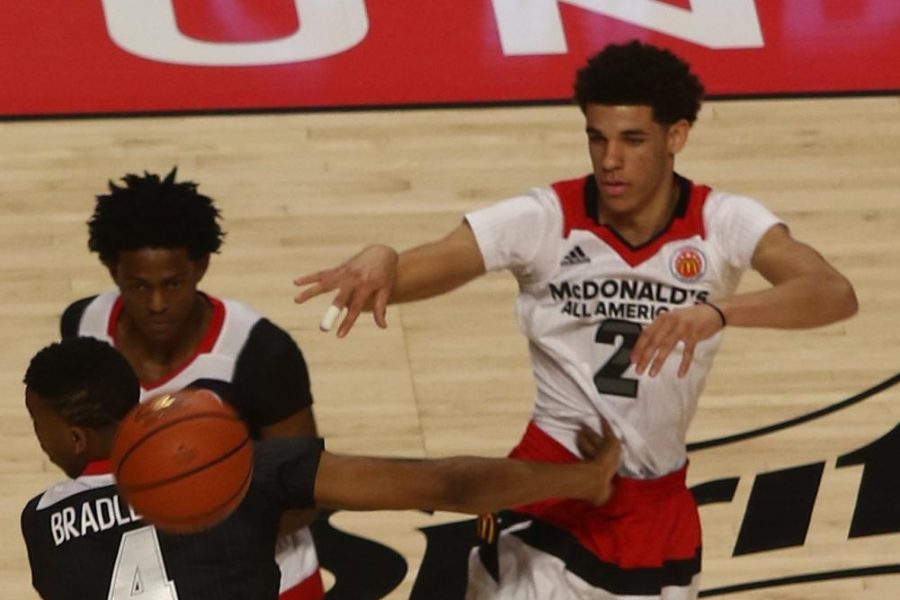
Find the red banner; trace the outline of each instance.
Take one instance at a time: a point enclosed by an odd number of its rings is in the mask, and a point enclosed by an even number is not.
[[[563,100],[569,97],[574,70],[604,44],[638,38],[671,48],[692,62],[713,96],[866,93],[900,90],[900,0],[459,0],[81,0],[77,2],[8,2],[0,23],[0,117],[48,115],[495,103]]]

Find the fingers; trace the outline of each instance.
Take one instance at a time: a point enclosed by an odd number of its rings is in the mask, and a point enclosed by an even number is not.
[[[621,449],[621,441],[616,435],[607,421],[601,417],[601,425],[603,432],[601,443],[600,453],[606,455],[611,463],[614,465],[613,470],[617,467],[620,459]]]
[[[339,283],[338,275],[341,268],[337,268],[327,269],[295,278],[293,282],[296,287],[309,286],[294,297],[294,302],[298,304],[302,304],[310,299],[333,290],[337,288]]]
[[[654,332],[653,328],[656,323],[656,321],[642,331],[637,340],[631,352],[630,358],[635,370],[638,374],[642,374],[646,368],[655,350],[653,343]]]
[[[326,271],[323,270],[313,273],[300,276],[294,279],[293,283],[297,286],[301,286],[320,281],[323,275]]]
[[[608,422],[601,416],[600,421],[602,436],[586,425],[582,425],[577,435],[576,439],[579,450],[587,461],[591,463],[591,468],[595,470],[596,476],[593,480],[595,486],[592,498],[595,504],[604,504],[611,496],[614,489],[613,480],[621,459],[621,443]]]
[[[630,358],[637,374],[642,375],[646,372],[652,377],[658,375],[665,363],[678,346],[682,344],[682,354],[677,371],[679,377],[686,376],[690,368],[697,343],[712,336],[720,330],[721,326],[716,312],[703,308],[699,305],[662,314],[643,330],[632,350]]]
[[[377,325],[383,329],[387,327],[386,314],[387,306],[390,296],[391,291],[386,288],[381,290],[376,294],[373,306],[373,314]]]
[[[324,292],[325,290],[319,286],[314,287],[305,289],[294,297],[294,303],[301,304],[318,295]]]
[[[663,342],[658,348],[654,358],[649,367],[649,375],[654,378],[661,370],[666,360],[672,352],[680,340],[670,337]]]
[[[314,297],[334,290],[338,290],[319,323],[320,330],[324,332],[330,331],[340,316],[342,311],[346,309],[346,313],[338,328],[337,334],[339,338],[345,337],[365,309],[369,298],[375,293],[375,320],[384,329],[387,325],[385,316],[390,290],[378,290],[372,286],[361,282],[346,271],[339,268],[299,277],[293,282],[297,285],[313,284],[295,297],[295,302],[300,304]],[[341,284],[342,279],[345,283]]]
[[[609,437],[616,437],[614,432],[612,428],[607,419],[602,416],[603,415],[598,415],[600,420],[601,428],[602,433],[604,438]]]
[[[603,445],[603,438],[595,431],[586,425],[582,425],[577,434],[576,439],[576,444],[579,451],[586,460],[593,460],[599,455]]]
[[[361,311],[357,310],[355,311],[349,311],[341,323],[338,330],[337,335],[338,338],[342,338],[346,336],[355,323]]]
[[[694,353],[695,344],[686,344],[683,353],[681,362],[678,371],[678,377],[682,378],[686,376],[690,367]]]
[[[661,368],[663,363],[678,341],[678,333],[675,325],[667,313],[659,317],[640,334],[632,352],[632,362],[635,366],[636,372],[640,375],[650,368],[649,376],[655,376]]]
[[[326,332],[330,331],[335,322],[342,312],[342,308],[332,304],[328,308],[320,321],[319,327],[321,331]]]
[[[602,435],[583,423],[576,436],[576,444],[583,457],[587,460],[595,460],[599,458],[605,458],[617,465],[618,463],[621,443],[608,422],[601,415],[600,420]]]
[[[347,335],[363,311],[372,310],[374,318],[379,327],[387,328],[386,308],[392,294],[394,282],[397,271],[398,254],[391,246],[373,245],[367,247],[337,267],[298,277],[294,281],[296,286],[309,286],[294,297],[296,303],[303,303],[314,297],[330,291],[338,290],[320,323],[320,329],[328,332],[340,316],[341,310],[347,310],[337,330],[337,336],[341,338]]]
[[[345,337],[356,322],[361,313],[366,310],[367,306],[376,290],[372,285],[358,284],[355,287],[347,290],[342,289],[335,298],[335,304],[345,306],[347,313],[340,325],[337,334],[339,338]]]

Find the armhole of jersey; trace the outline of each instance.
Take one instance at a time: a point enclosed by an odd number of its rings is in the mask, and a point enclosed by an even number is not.
[[[719,232],[718,235],[711,236],[718,249],[727,259],[728,264],[735,268],[744,269],[752,268],[752,257],[762,237],[775,226],[780,225],[787,227],[786,223],[762,204],[752,198],[731,194],[714,192],[709,194],[705,204],[703,217],[704,223],[709,225],[709,230]],[[734,215],[736,208],[727,206],[727,202],[738,202],[745,200],[762,209],[756,216],[764,216],[755,221],[753,235],[755,239],[744,264],[738,257],[734,256],[732,249],[723,245],[731,236],[722,234],[722,220],[729,223],[735,219]],[[719,226],[713,225],[714,220],[719,220]],[[727,217],[722,217],[722,211],[728,213]]]
[[[43,494],[41,494],[31,499],[22,510],[20,517],[20,526],[23,537],[26,541],[26,545],[34,528],[33,525],[36,515],[37,506]]]
[[[257,480],[267,480],[277,484],[282,493],[282,498],[286,500],[284,508],[315,508],[315,483],[324,447],[324,441],[317,437],[290,438],[274,438],[255,442],[254,459]]]
[[[299,347],[288,332],[279,327],[263,316],[251,327],[245,343],[240,352],[235,368],[235,373],[250,373],[254,378],[260,374],[255,370],[274,355],[281,357],[285,350],[292,352],[296,350],[305,367],[305,360]]]
[[[97,297],[93,296],[76,301],[69,305],[64,311],[60,320],[60,332],[63,339],[75,337],[79,336],[79,326],[86,307]]]
[[[311,406],[312,398],[309,374],[305,359],[299,346],[289,333],[263,317],[258,320],[252,327],[235,365],[234,382],[238,393],[243,393],[247,381],[259,381],[263,374],[258,371],[263,363],[275,357],[279,359],[285,358],[285,353],[292,357],[295,351],[300,363],[295,370],[291,364],[282,365],[282,370],[299,371],[291,373],[298,379],[297,384],[304,389],[296,390],[297,395],[302,394],[301,404],[288,411],[277,411],[273,414],[278,417],[259,424],[263,426],[277,422]]]

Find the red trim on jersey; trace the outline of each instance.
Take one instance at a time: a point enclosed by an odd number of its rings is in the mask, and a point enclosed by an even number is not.
[[[198,345],[196,354],[207,353],[211,352],[221,332],[225,317],[225,307],[223,302],[216,298],[205,294],[202,294],[212,306],[213,310],[206,333]]]
[[[297,585],[279,594],[279,600],[322,600],[325,594],[324,587],[320,572],[317,568],[316,571]]]
[[[710,187],[694,184],[688,180],[676,176],[676,186],[682,181],[686,182],[690,191],[683,213],[674,215],[666,228],[644,244],[636,247],[631,245],[622,238],[610,226],[598,224],[589,211],[589,201],[599,202],[599,195],[589,200],[586,189],[589,185],[596,189],[592,174],[581,178],[553,183],[552,187],[558,196],[564,216],[564,237],[568,237],[573,230],[583,230],[591,232],[606,243],[632,267],[636,266],[654,256],[664,244],[676,240],[689,238],[695,235],[705,236],[705,229],[703,221],[703,207],[710,191]]]
[[[80,476],[101,475],[112,473],[112,463],[108,458],[95,461],[89,462],[85,467]]]
[[[199,292],[209,303],[213,309],[207,329],[192,355],[181,364],[161,379],[151,382],[141,382],[141,387],[145,390],[150,390],[159,387],[174,378],[188,367],[200,354],[209,353],[213,348],[221,332],[225,318],[225,307],[222,301],[205,293]],[[116,346],[116,328],[124,306],[120,295],[115,301],[111,311],[107,331],[109,336],[113,341],[113,345]]]
[[[687,560],[696,557],[701,544],[700,522],[695,502],[685,483],[686,465],[679,470],[659,478],[647,480],[614,477],[614,494],[607,503],[599,507],[587,501],[564,499],[552,499],[517,507],[515,511],[532,515],[572,534],[582,546],[604,561],[625,569],[659,567],[672,560]],[[577,462],[581,460],[531,421],[519,445],[508,455],[513,458],[565,464]]]
[[[116,334],[116,328],[124,306],[120,295],[116,299],[111,309],[107,329],[107,334],[113,342],[114,347],[115,346]]]

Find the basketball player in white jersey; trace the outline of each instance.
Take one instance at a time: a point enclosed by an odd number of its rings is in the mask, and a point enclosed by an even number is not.
[[[695,502],[685,485],[687,431],[725,327],[811,328],[851,317],[858,308],[852,285],[811,247],[794,239],[781,221],[754,199],[709,189],[675,173],[674,160],[686,143],[702,99],[703,86],[684,61],[668,51],[637,42],[609,46],[589,60],[576,76],[575,97],[583,113],[593,173],[534,190],[466,215],[464,222],[442,239],[399,253],[385,246],[370,246],[338,267],[298,278],[298,303],[335,289],[334,306],[348,310],[337,332],[345,337],[362,310],[373,310],[376,322],[384,328],[386,304],[428,298],[454,289],[490,270],[508,269],[519,282],[518,312],[520,327],[528,338],[536,391],[533,418],[512,457],[564,463],[577,460],[576,428],[599,413],[609,421],[624,445],[613,499],[601,508],[573,500],[533,503],[500,516],[499,537],[470,556],[468,598],[562,599],[693,599],[698,595],[701,554],[700,522]],[[735,294],[741,275],[748,267],[757,270],[772,286],[760,291]]]
[[[200,383],[217,390],[233,404],[257,439],[316,435],[307,365],[296,343],[287,332],[239,301],[214,297],[198,290],[212,254],[219,251],[224,235],[219,224],[219,212],[210,198],[198,192],[196,182],[177,180],[174,168],[165,178],[151,173],[124,176],[121,185],[110,183],[109,192],[98,196],[89,224],[89,248],[97,253],[117,288],[74,302],[65,309],[61,319],[62,338],[85,336],[103,340],[124,354],[140,378],[142,399]],[[281,571],[281,600],[321,600],[325,594],[312,537],[307,525],[314,511],[293,511],[284,517],[285,534],[278,538],[278,560]]]

